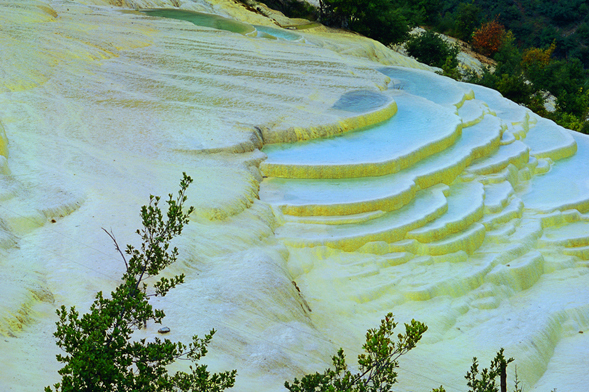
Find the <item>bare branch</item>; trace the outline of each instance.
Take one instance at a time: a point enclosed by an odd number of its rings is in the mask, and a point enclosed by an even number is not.
[[[104,228],[101,229],[112,239],[113,243],[114,241],[115,248],[119,253],[123,259],[124,262],[127,270],[128,270],[128,264],[123,252],[121,250],[114,236],[114,233],[112,233],[112,228],[110,233]]]

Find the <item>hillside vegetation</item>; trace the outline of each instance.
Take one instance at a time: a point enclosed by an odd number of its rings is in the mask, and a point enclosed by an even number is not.
[[[467,2],[452,0],[421,0],[417,1],[397,0],[320,0],[318,9],[296,0],[270,0],[269,5],[291,16],[315,19],[329,26],[353,30],[388,45],[404,43],[410,55],[427,64],[441,68],[446,76],[496,89],[506,97],[567,128],[589,134],[589,95],[588,91],[589,42],[589,1],[579,0],[560,2],[545,0],[496,1],[478,0]],[[458,72],[456,57],[457,50],[435,36],[435,32],[450,35],[471,44],[474,50],[496,61],[496,66],[484,69],[482,73]],[[430,32],[410,39],[409,30],[417,26],[424,26]]]

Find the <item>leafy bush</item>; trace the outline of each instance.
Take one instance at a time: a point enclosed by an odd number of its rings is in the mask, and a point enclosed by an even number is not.
[[[563,112],[558,110],[552,113],[547,113],[547,117],[551,119],[560,125],[566,128],[585,134],[589,134],[589,121],[569,113]]]
[[[130,257],[128,261],[111,233],[107,233],[112,239],[126,266],[121,283],[111,294],[110,298],[105,298],[102,292],[98,292],[89,312],[81,316],[74,307],[67,309],[63,305],[57,312],[59,319],[55,336],[59,347],[65,351],[67,355],[57,355],[57,360],[65,365],[59,372],[62,380],[53,386],[56,391],[70,392],[87,391],[99,392],[124,391],[221,391],[234,385],[236,370],[210,375],[206,366],[196,364],[207,352],[207,347],[215,331],[211,330],[203,340],[194,335],[192,342],[187,345],[157,338],[152,342],[132,339],[133,331],[144,326],[150,319],[160,324],[165,315],[162,310],[152,308],[148,299],[153,296],[165,296],[170,289],[183,282],[184,274],[169,279],[162,277],[151,286],[149,295],[145,279],[156,274],[177,260],[178,248],[169,250],[169,240],[181,233],[193,208],[183,211],[183,205],[186,200],[185,192],[192,179],[184,173],[176,200],[169,194],[167,219],[163,219],[163,214],[158,205],[160,198],[151,196],[149,205],[141,208],[143,229],[136,232],[143,238],[140,250],[128,244],[124,252]],[[193,362],[190,373],[178,372],[171,376],[165,367],[178,359],[187,359]],[[46,387],[45,391],[50,392],[52,387]]]
[[[354,374],[349,370],[345,360],[345,356],[342,349],[332,358],[334,369],[326,369],[322,374],[318,373],[304,376],[301,380],[295,379],[292,384],[287,381],[284,386],[291,392],[334,392],[338,391],[355,392],[375,392],[380,391],[384,392],[391,391],[392,385],[396,383],[397,374],[395,370],[398,366],[398,358],[413,349],[427,329],[426,325],[418,321],[412,320],[410,324],[405,324],[405,334],[399,334],[397,342],[392,341],[393,329],[398,325],[394,321],[393,313],[389,313],[381,322],[379,329],[369,329],[366,335],[366,343],[362,346],[366,353],[358,355],[358,361],[360,372]]]
[[[443,68],[455,69],[458,64],[457,56],[460,51],[458,45],[449,43],[438,34],[431,31],[427,31],[414,35],[405,43],[405,47],[408,53],[419,61],[428,65]]]

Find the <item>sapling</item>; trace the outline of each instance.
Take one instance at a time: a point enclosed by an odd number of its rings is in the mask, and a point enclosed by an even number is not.
[[[421,337],[427,330],[427,326],[419,321],[412,320],[410,324],[405,324],[405,334],[398,334],[396,343],[393,339],[393,329],[398,325],[394,321],[393,313],[387,313],[378,329],[369,329],[366,334],[366,342],[362,347],[366,353],[358,355],[358,362],[359,372],[353,374],[346,363],[344,352],[341,348],[336,355],[332,358],[334,369],[327,368],[324,372],[306,375],[300,380],[295,378],[292,384],[287,381],[284,386],[291,392],[389,392],[397,381],[397,375],[398,359],[416,346]]]
[[[144,281],[149,277],[155,277],[165,268],[177,260],[178,248],[170,249],[170,240],[182,232],[183,227],[187,224],[193,208],[183,209],[186,199],[186,191],[192,179],[184,173],[177,196],[169,195],[166,217],[159,207],[160,197],[150,196],[149,205],[141,207],[142,229],[135,231],[140,235],[142,242],[139,250],[129,244],[122,252],[112,232],[108,233],[126,266],[122,281],[107,298],[99,291],[89,311],[81,316],[74,306],[68,309],[64,306],[57,310],[58,317],[56,333],[57,344],[66,354],[57,354],[57,360],[65,365],[60,371],[61,381],[52,386],[45,387],[45,391],[90,391],[95,392],[142,391],[205,391],[218,392],[234,386],[236,370],[210,374],[206,365],[198,364],[199,360],[207,354],[207,347],[215,332],[214,328],[203,338],[194,335],[190,343],[174,342],[156,337],[151,341],[133,338],[134,331],[147,325],[148,320],[159,324],[165,316],[164,310],[153,308],[149,301],[150,297],[164,297],[171,289],[184,282],[184,274],[169,278],[161,277],[150,287]],[[178,371],[171,374],[166,367],[180,358],[192,361],[189,372]]]

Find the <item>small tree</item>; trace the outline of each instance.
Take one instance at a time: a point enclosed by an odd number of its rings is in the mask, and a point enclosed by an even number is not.
[[[533,47],[528,49],[524,50],[522,57],[522,67],[527,70],[534,67],[544,68],[550,63],[552,54],[556,48],[556,43],[555,41],[546,49],[541,49]]]
[[[292,384],[287,381],[284,386],[292,392],[389,392],[396,382],[397,374],[395,370],[398,366],[398,358],[414,348],[427,329],[426,325],[418,321],[412,320],[410,324],[405,324],[405,334],[398,334],[396,343],[391,339],[393,335],[393,329],[397,326],[392,313],[388,313],[378,329],[369,329],[366,334],[366,343],[362,346],[366,353],[358,355],[359,372],[354,374],[349,370],[345,360],[343,348],[332,358],[334,369],[327,369],[323,372],[304,376],[301,380],[295,379]]]
[[[206,365],[198,365],[197,361],[207,353],[207,347],[215,331],[211,330],[203,339],[193,336],[192,342],[187,345],[156,337],[152,343],[142,339],[136,340],[132,338],[134,330],[143,326],[150,320],[160,324],[165,315],[162,310],[152,308],[148,298],[155,296],[165,296],[169,290],[184,281],[184,274],[169,279],[162,277],[148,289],[145,279],[156,274],[177,260],[178,248],[169,249],[170,240],[181,233],[193,208],[183,211],[186,191],[192,179],[184,173],[177,197],[169,193],[167,220],[158,205],[160,197],[150,196],[149,205],[141,208],[143,229],[137,231],[143,241],[139,250],[128,244],[123,254],[112,234],[107,232],[112,239],[126,266],[120,285],[106,299],[99,291],[88,313],[82,315],[73,307],[68,310],[64,305],[57,312],[59,319],[54,335],[57,339],[57,345],[65,351],[66,355],[57,354],[57,360],[65,365],[59,372],[63,379],[53,386],[55,391],[70,392],[89,391],[93,392],[148,391],[210,391],[219,392],[234,385],[236,371],[209,374]],[[190,373],[178,372],[172,375],[167,372],[166,366],[181,358],[191,360]],[[51,387],[45,387],[46,392],[52,391]],[[124,253],[131,257],[128,261]]]
[[[501,348],[492,361],[490,368],[485,368],[479,371],[477,358],[473,357],[473,363],[465,378],[467,380],[468,392],[499,392],[499,387],[502,392],[507,392],[507,366],[515,360],[512,358],[506,359],[503,355],[505,349]],[[516,369],[515,374],[513,392],[522,392]],[[432,390],[432,392],[446,392],[442,385],[440,387]],[[497,384],[497,378],[499,378],[499,384]]]
[[[499,392],[499,387],[501,388],[501,392],[507,392],[507,366],[515,360],[512,358],[506,359],[504,355],[504,350],[502,347],[492,361],[490,368],[485,368],[480,372],[478,368],[478,361],[476,357],[473,358],[473,363],[470,368],[465,377],[469,388],[469,392]],[[515,381],[514,392],[522,392],[516,372]],[[499,385],[496,384],[497,378],[501,379]]]
[[[495,20],[484,24],[473,32],[472,41],[473,48],[480,53],[486,56],[491,56],[498,52],[504,40],[506,32],[504,26]]]

